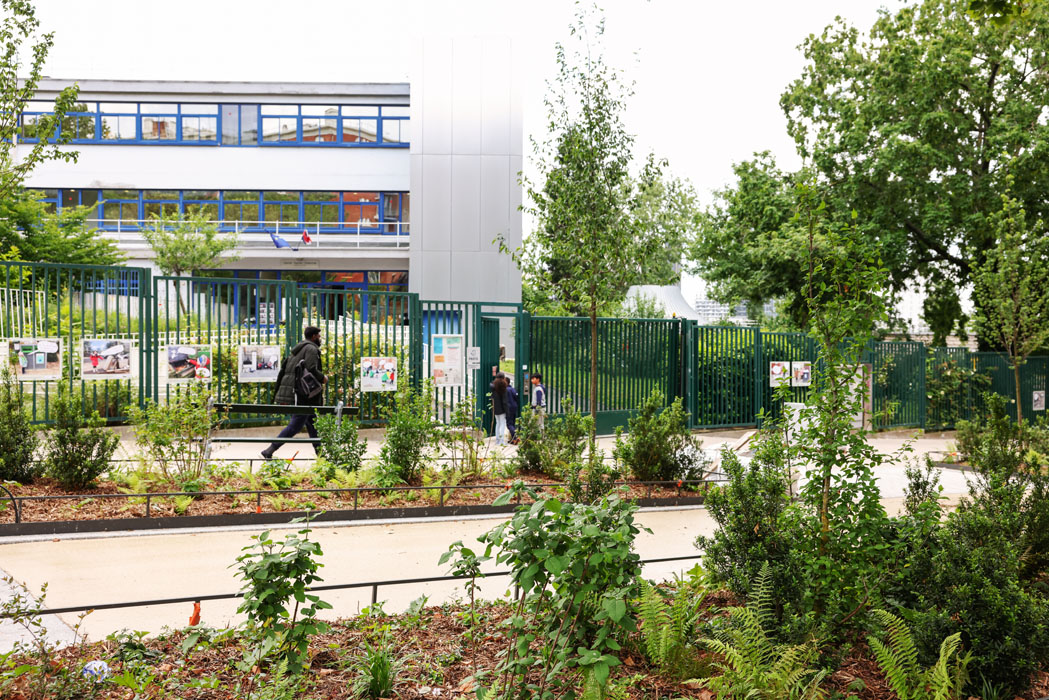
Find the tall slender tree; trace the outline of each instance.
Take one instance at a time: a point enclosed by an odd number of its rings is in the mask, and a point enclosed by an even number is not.
[[[560,43],[556,45],[557,72],[546,98],[548,139],[533,143],[534,158],[540,174],[536,180],[522,179],[528,195],[524,209],[535,217],[537,229],[520,249],[508,251],[527,276],[532,295],[554,300],[561,308],[590,318],[590,353],[589,412],[595,420],[598,407],[598,316],[605,310],[620,305],[630,285],[645,277],[647,281],[673,281],[679,273],[672,259],[682,254],[680,243],[687,217],[680,216],[681,209],[691,206],[686,184],[662,178],[663,163],[649,157],[636,176],[631,173],[633,140],[622,120],[632,89],[604,60],[601,44],[605,20],[581,9],[569,30],[574,41],[571,50]],[[595,453],[592,432],[591,455]]]
[[[1049,234],[1044,221],[1040,219],[1029,225],[1026,212],[1017,200],[1007,195],[1002,195],[1003,208],[995,217],[997,244],[987,252],[984,261],[974,272],[974,297],[978,301],[973,320],[978,334],[1002,346],[1007,354],[1014,374],[1017,420],[1023,420],[1020,369],[1032,353],[1044,347],[1049,340]]]

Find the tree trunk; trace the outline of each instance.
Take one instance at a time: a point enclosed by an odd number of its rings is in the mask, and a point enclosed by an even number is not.
[[[590,316],[591,335],[590,380],[590,413],[592,420],[590,443],[591,460],[596,454],[596,430],[597,408],[597,340],[598,336],[597,315],[597,303],[595,298],[591,295]]]
[[[1021,391],[1020,368],[1020,362],[1015,358],[1013,358],[1013,367],[1015,386],[1017,421],[1018,427],[1022,420],[1022,402]]]

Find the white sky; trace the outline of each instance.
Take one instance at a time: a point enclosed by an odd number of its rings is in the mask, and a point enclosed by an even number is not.
[[[463,35],[505,35],[513,38],[524,67],[520,76],[525,132],[542,138],[544,81],[554,74],[553,42],[567,39],[576,4],[567,0],[457,0],[298,0],[188,0],[156,3],[139,0],[36,0],[43,30],[55,32],[55,43],[45,73],[56,78],[311,81],[407,81],[413,42],[420,36]],[[809,33],[818,33],[839,14],[864,31],[870,27],[882,6],[896,10],[901,0],[761,0],[726,2],[707,0],[608,0],[599,4],[606,11],[606,60],[636,82],[636,93],[627,113],[627,125],[637,136],[637,158],[651,152],[669,160],[672,173],[690,179],[706,203],[711,191],[731,183],[733,164],[760,150],[770,150],[785,169],[800,165],[777,101],[788,83],[800,75],[803,61],[797,47]],[[699,285],[689,278],[684,285],[685,297],[691,302]]]

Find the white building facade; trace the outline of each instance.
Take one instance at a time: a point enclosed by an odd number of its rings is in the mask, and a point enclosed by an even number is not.
[[[26,184],[57,210],[73,206],[92,206],[89,224],[118,242],[130,265],[156,267],[140,229],[155,215],[200,210],[239,240],[236,260],[221,261],[208,276],[292,280],[301,285],[350,290],[412,291],[427,299],[493,302],[520,302],[520,274],[508,256],[499,253],[494,239],[501,234],[512,247],[520,244],[521,119],[513,85],[511,49],[506,40],[452,39],[420,47],[411,83],[268,83],[81,80],[77,112],[62,120],[79,155],[78,163],[48,162],[37,167]],[[48,110],[57,92],[75,81],[45,79],[22,119],[20,143],[49,136],[36,131],[37,115]]]

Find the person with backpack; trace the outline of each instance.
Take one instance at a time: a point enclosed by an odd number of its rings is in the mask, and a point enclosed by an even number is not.
[[[295,346],[280,368],[276,382],[276,393],[274,402],[279,405],[320,406],[323,400],[323,387],[327,380],[322,370],[320,347],[322,341],[319,328],[309,325],[304,331],[304,340]],[[278,439],[262,451],[262,456],[268,460],[285,443],[279,439],[295,437],[304,427],[311,438],[317,438],[318,434],[314,424],[315,415],[289,415],[289,424],[278,434]]]

